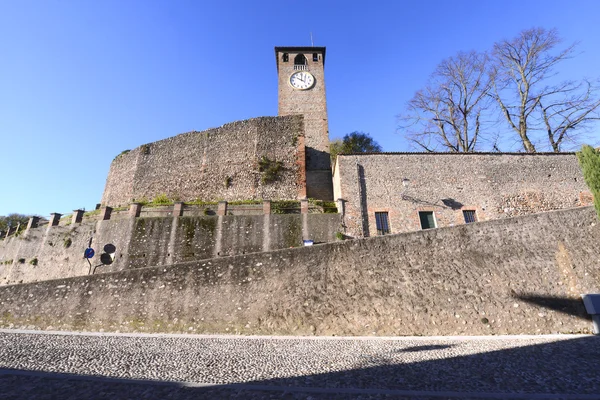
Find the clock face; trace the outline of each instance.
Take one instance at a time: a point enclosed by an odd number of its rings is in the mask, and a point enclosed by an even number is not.
[[[310,72],[306,71],[300,71],[293,73],[290,77],[289,81],[291,86],[296,89],[305,90],[310,89],[314,85],[315,81],[314,76]]]

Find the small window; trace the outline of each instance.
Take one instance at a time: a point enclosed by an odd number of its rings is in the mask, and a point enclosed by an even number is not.
[[[389,227],[388,212],[375,212],[375,216],[377,231],[378,235],[382,235],[389,234],[390,232]]]
[[[436,224],[435,220],[434,213],[430,211],[421,211],[423,212],[419,212],[419,216],[422,230],[423,229],[431,229],[436,228]]]
[[[466,223],[468,224],[469,223],[477,222],[477,219],[475,210],[463,210],[463,214],[465,222]]]
[[[289,60],[289,54],[287,53],[283,53],[283,54],[282,58],[283,62],[288,62]]]
[[[318,53],[313,53],[313,62],[318,62]]]

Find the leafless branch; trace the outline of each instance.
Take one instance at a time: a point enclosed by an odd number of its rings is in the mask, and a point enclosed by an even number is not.
[[[427,86],[416,93],[408,105],[406,114],[400,116],[401,125],[400,129],[404,130],[405,135],[416,147],[431,151],[441,149],[452,152],[472,152],[476,150],[478,139],[482,133],[481,125],[483,112],[488,109],[490,102],[489,93],[491,89],[491,82],[487,73],[487,67],[488,59],[487,55],[474,52],[458,54],[441,62],[433,73]]]

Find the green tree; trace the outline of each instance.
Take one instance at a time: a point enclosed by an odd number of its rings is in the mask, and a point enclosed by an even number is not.
[[[6,231],[9,227],[14,228],[20,223],[21,224],[21,228],[25,228],[29,220],[29,216],[15,213],[4,216],[0,216],[0,231]]]
[[[584,145],[581,150],[577,155],[578,160],[584,176],[585,181],[593,195],[595,208],[599,218],[600,218],[600,151],[588,145]]]
[[[343,139],[339,139],[333,140],[330,144],[330,152],[333,162],[338,154],[360,153],[381,152],[382,148],[368,133],[358,132],[357,131],[344,135]]]

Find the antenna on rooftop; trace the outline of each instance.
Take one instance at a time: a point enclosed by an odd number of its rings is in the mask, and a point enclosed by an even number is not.
[[[310,32],[311,44],[312,47],[314,47],[314,44],[313,39],[312,32]]]

